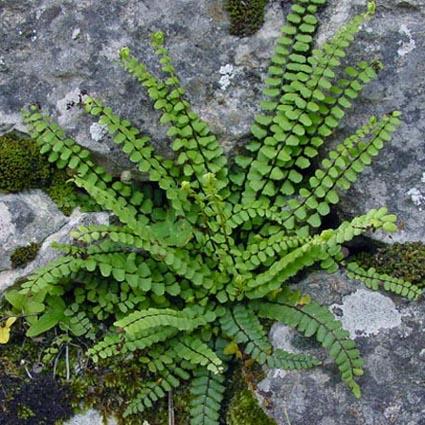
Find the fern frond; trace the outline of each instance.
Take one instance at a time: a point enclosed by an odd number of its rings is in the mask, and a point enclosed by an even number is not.
[[[158,41],[162,37],[159,32],[155,36],[158,44],[157,53],[161,55],[164,63],[164,71],[171,74],[170,87],[159,81],[149,73],[144,65],[139,63],[127,48],[121,51],[121,61],[125,69],[135,76],[144,86],[148,88],[148,92],[154,102],[154,107],[162,111],[161,124],[171,123],[167,135],[173,139],[172,149],[179,154],[176,164],[183,168],[184,179],[191,182],[192,187],[200,189],[201,177],[208,173],[214,173],[218,178],[220,185],[220,189],[225,189],[227,185],[226,157],[223,150],[205,122],[200,119],[197,114],[192,111],[189,104],[184,98],[184,91],[174,73],[174,69],[170,62],[167,51],[163,46],[163,40]]]
[[[344,222],[336,229],[328,229],[308,240],[302,245],[282,256],[279,260],[274,262],[266,271],[251,277],[247,282],[245,288],[246,296],[251,299],[255,299],[260,298],[280,288],[282,284],[299,271],[304,268],[312,265],[316,262],[320,261],[323,268],[332,268],[335,264],[330,257],[335,256],[341,260],[340,245],[369,230],[373,230],[382,229],[389,232],[394,231],[398,228],[394,224],[396,217],[388,212],[386,208],[382,208],[377,210],[371,210],[365,215],[356,217],[350,222]]]
[[[316,119],[316,112],[321,109],[316,102],[327,99],[323,91],[330,89],[332,85],[329,79],[335,76],[332,69],[340,64],[338,58],[345,55],[344,50],[350,43],[354,34],[359,30],[361,23],[365,20],[364,16],[357,16],[337,34],[332,41],[324,45],[321,50],[315,50],[308,61],[308,71],[304,78],[302,71],[295,75],[290,84],[285,86],[286,95],[283,95],[278,106],[276,115],[263,120],[266,125],[271,125],[272,135],[264,129],[260,134],[263,141],[255,159],[250,165],[242,198],[242,202],[249,203],[256,199],[260,199],[269,204],[271,199],[278,196],[279,191],[285,196],[295,194],[295,184],[301,183],[302,175],[295,169],[285,170],[284,165],[292,161],[301,145],[308,143],[307,131]],[[299,58],[298,68],[304,68],[307,63],[307,58],[298,54]],[[285,181],[280,187],[276,187],[275,181],[281,181]]]
[[[172,160],[166,160],[160,156],[153,153],[153,148],[149,137],[141,134],[139,130],[131,125],[129,121],[118,116],[110,108],[106,107],[98,100],[88,96],[84,100],[84,107],[85,111],[94,116],[99,117],[99,123],[107,128],[115,143],[121,146],[122,150],[127,154],[129,158],[137,167],[140,172],[149,174],[150,181],[157,181],[161,189],[165,191],[167,197],[177,212],[182,213],[183,205],[186,210],[190,210],[190,206],[187,201],[185,192],[179,187],[179,169],[175,167]],[[140,196],[140,203],[144,200]]]
[[[243,259],[246,263],[247,270],[251,270],[255,269],[261,265],[266,264],[275,258],[280,258],[285,254],[292,250],[308,243],[311,239],[311,237],[287,236],[286,231],[281,231],[267,238],[258,237],[253,239],[253,240],[247,247],[243,254]]]
[[[123,336],[116,334],[106,336],[87,351],[87,355],[96,363],[101,359],[105,359],[119,354],[123,343]]]
[[[80,258],[77,258],[73,256],[64,256],[52,261],[44,267],[40,268],[27,279],[21,286],[20,294],[36,294],[44,290],[48,290],[62,279],[71,275],[71,273],[79,271],[83,265],[84,261]]]
[[[171,137],[177,136],[174,141],[172,148],[179,153],[179,164],[184,166],[185,164],[190,165],[199,182],[203,175],[210,173],[214,174],[217,178],[220,192],[224,194],[223,188],[227,190],[227,159],[221,146],[216,137],[209,128],[207,123],[201,119],[197,114],[192,111],[189,103],[184,97],[185,92],[177,75],[168,51],[165,47],[165,38],[162,32],[153,33],[152,40],[152,44],[156,54],[159,56],[162,67],[162,71],[169,77],[164,81],[170,90],[167,100],[170,103],[167,112],[170,116],[166,119],[173,125],[167,134]],[[187,167],[184,167],[184,172],[187,178],[191,174]]]
[[[203,286],[208,289],[213,287],[215,283],[210,277],[211,271],[197,259],[193,260],[186,251],[165,246],[159,244],[149,227],[136,218],[135,214],[125,208],[126,202],[123,198],[116,199],[114,195],[107,190],[102,190],[97,187],[87,184],[87,182],[77,178],[76,184],[83,187],[96,201],[100,205],[104,208],[112,212],[119,218],[122,223],[126,225],[144,241],[143,249],[151,254],[155,260],[161,261],[164,260],[168,267],[178,274],[190,280],[197,286]]]
[[[230,175],[230,179],[235,186],[233,192],[239,193],[246,185],[248,171],[265,140],[272,141],[274,124],[273,119],[285,91],[286,85],[295,79],[306,76],[305,72],[311,72],[311,66],[305,61],[312,48],[314,41],[313,36],[317,29],[318,21],[315,15],[319,6],[325,4],[327,0],[319,1],[307,0],[309,1],[296,0],[291,8],[291,12],[287,18],[287,22],[281,29],[281,34],[277,41],[275,49],[271,59],[271,63],[268,69],[263,94],[266,98],[261,104],[263,114],[257,116],[251,130],[253,140],[247,144],[245,154],[237,156]],[[234,196],[235,204],[239,197]]]
[[[169,391],[180,386],[181,380],[185,379],[189,379],[190,375],[183,369],[178,367],[172,367],[169,372],[168,370],[163,371],[157,381],[143,383],[141,390],[135,398],[131,400],[126,409],[123,416],[127,417],[135,414],[144,412],[147,408],[151,408],[155,402],[164,397]]]
[[[361,394],[360,388],[354,378],[363,374],[363,361],[361,360],[359,352],[354,341],[349,337],[349,333],[343,329],[341,323],[335,319],[331,312],[326,308],[314,302],[304,305],[298,305],[297,302],[288,302],[284,296],[281,296],[274,301],[269,303],[259,302],[255,307],[258,313],[261,317],[277,320],[296,329],[308,337],[314,336],[321,345],[328,350],[329,354],[335,361],[339,369],[342,379],[358,399]]]
[[[143,350],[159,342],[164,342],[176,335],[180,331],[174,327],[168,327],[158,326],[141,335],[133,337],[129,335],[126,335],[126,339],[124,343],[124,350],[132,352],[138,350]]]
[[[143,196],[142,194],[131,186],[118,181],[114,183],[112,176],[102,167],[93,162],[90,151],[80,146],[71,138],[66,135],[62,128],[49,117],[42,114],[36,107],[32,107],[29,111],[23,111],[23,117],[25,122],[31,132],[33,138],[40,147],[40,153],[48,155],[49,162],[54,162],[58,168],[69,168],[81,179],[86,181],[91,185],[104,189],[108,188],[115,196],[126,198],[128,202],[128,209],[136,211],[135,207],[139,205]]]
[[[191,382],[190,391],[192,398],[190,402],[190,425],[218,425],[219,423],[221,406],[224,396],[225,389],[224,382],[225,378],[223,374],[215,374],[202,368],[197,368],[194,373],[194,377]]]
[[[281,349],[276,349],[273,353],[267,360],[267,366],[270,368],[277,369],[292,370],[309,369],[318,366],[322,362],[313,356],[308,355],[289,352]]]
[[[410,300],[417,300],[422,294],[422,290],[415,285],[402,279],[393,277],[387,274],[378,273],[373,267],[366,270],[355,262],[349,262],[346,266],[347,274],[351,279],[358,280],[370,289],[376,290],[383,289],[386,291],[408,298]]]
[[[316,228],[320,226],[322,221],[321,217],[329,214],[331,205],[335,204],[340,200],[336,188],[348,190],[357,179],[358,174],[367,166],[371,164],[372,158],[378,154],[385,141],[390,140],[392,134],[400,123],[398,111],[388,115],[378,122],[374,119],[359,129],[354,135],[346,139],[322,161],[322,167],[317,169],[314,176],[310,177],[307,188],[300,188],[300,199],[294,198],[288,201],[289,209],[282,211],[282,225],[290,231],[297,227],[297,234],[306,235],[309,227]],[[296,226],[296,223],[307,223],[302,227]]]
[[[196,366],[201,366],[206,367],[207,370],[215,374],[219,374],[223,372],[224,368],[222,360],[218,356],[211,348],[198,337],[190,335],[186,335],[176,339],[172,347],[171,347],[177,357],[183,359]]]
[[[251,299],[256,299],[261,298],[281,287],[283,283],[293,276],[299,271],[304,268],[312,265],[316,262],[328,258],[328,254],[324,248],[324,242],[318,238],[314,238],[303,245],[284,255],[281,259],[277,261],[267,270],[253,277],[247,282],[246,289],[246,296]]]
[[[182,331],[191,331],[200,326],[204,325],[210,321],[215,320],[215,315],[211,310],[204,316],[194,316],[194,311],[189,308],[185,310],[181,311],[170,309],[161,309],[151,308],[143,311],[136,311],[128,315],[114,324],[117,328],[123,328],[125,332],[131,336],[135,336],[149,329],[157,327],[172,327]]]
[[[250,307],[248,306],[237,305],[235,308],[226,310],[226,314],[220,318],[220,323],[224,334],[234,339],[236,343],[244,343],[244,352],[259,363],[264,364],[272,351],[272,347],[267,337],[266,333],[261,324]]]
[[[306,129],[307,135],[301,142],[297,149],[292,152],[291,159],[286,164],[282,163],[280,165],[281,169],[296,169],[302,176],[304,170],[311,166],[311,160],[318,155],[319,149],[338,126],[345,114],[344,110],[350,108],[352,105],[351,101],[356,99],[366,84],[376,77],[377,75],[373,67],[366,62],[361,62],[355,67],[347,67],[345,71],[347,79],[339,80],[330,88],[329,93],[322,102],[316,101],[317,114],[309,115],[312,122],[312,125]],[[274,183],[282,195],[288,194],[288,190],[284,187],[288,184],[288,177]],[[284,205],[284,197],[278,196],[275,201],[275,205]],[[302,181],[297,184],[293,184],[296,192]]]

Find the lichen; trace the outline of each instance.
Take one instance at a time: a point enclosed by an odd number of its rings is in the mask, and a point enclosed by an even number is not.
[[[264,24],[264,19],[265,7],[269,0],[226,0],[226,4],[225,6],[230,18],[230,33],[242,37],[254,34]]]
[[[12,264],[12,268],[16,268],[24,266],[31,261],[35,259],[40,248],[40,244],[36,243],[31,243],[28,245],[19,247],[15,249],[10,258]]]
[[[410,242],[408,243],[396,243],[378,248],[375,253],[371,253],[365,252],[357,254],[356,259],[364,268],[374,267],[379,273],[383,273],[406,280],[418,286],[425,287],[425,245],[421,242]]]

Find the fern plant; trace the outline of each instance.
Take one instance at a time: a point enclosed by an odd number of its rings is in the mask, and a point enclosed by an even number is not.
[[[96,118],[150,183],[140,184],[116,180],[92,160],[90,152],[77,144],[55,123],[35,106],[24,112],[25,121],[50,163],[73,170],[75,184],[86,191],[103,210],[109,210],[120,224],[82,227],[72,233],[75,244],[57,246],[65,254],[32,274],[20,288],[5,295],[16,313],[27,315],[29,336],[36,336],[55,326],[73,335],[94,340],[88,354],[94,362],[114,356],[137,356],[145,366],[138,397],[128,401],[126,415],[139,414],[184,382],[191,381],[191,424],[217,425],[226,383],[224,373],[232,357],[274,368],[299,369],[315,367],[321,362],[312,357],[272,348],[260,319],[278,320],[315,339],[330,352],[346,385],[359,398],[361,393],[356,378],[363,374],[363,362],[354,341],[329,311],[304,294],[287,287],[297,272],[314,265],[332,273],[347,262],[342,251],[344,244],[362,233],[378,230],[396,231],[396,217],[381,207],[331,229],[323,229],[322,220],[339,200],[339,190],[348,190],[362,170],[369,165],[400,124],[398,111],[369,121],[319,160],[319,149],[333,133],[365,85],[376,77],[377,64],[369,61],[341,68],[347,49],[364,22],[373,14],[374,4],[370,2],[367,12],[351,20],[320,48],[314,48],[314,35],[318,25],[317,12],[326,0],[295,0],[277,41],[263,90],[262,112],[254,118],[251,141],[230,161],[206,123],[192,109],[164,44],[164,34],[155,32],[151,42],[162,66],[163,79],[152,75],[127,47],[120,50],[120,63],[146,90],[168,131],[174,159],[163,158],[153,150],[150,137],[94,97],[84,97],[84,110]],[[417,286],[348,264],[349,273],[374,289],[381,288],[415,299],[421,294]]]

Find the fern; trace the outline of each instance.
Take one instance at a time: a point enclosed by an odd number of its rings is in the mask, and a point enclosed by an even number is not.
[[[192,396],[192,400],[190,404],[190,425],[211,425],[219,423],[221,405],[224,395],[225,387],[224,383],[225,379],[222,374],[214,374],[203,369],[197,369],[194,374],[194,377],[191,383],[190,391]]]
[[[289,294],[285,296],[281,296],[272,302],[259,302],[256,308],[260,316],[280,321],[295,328],[308,337],[314,336],[321,345],[329,351],[329,355],[334,359],[340,371],[342,379],[358,398],[361,396],[360,388],[356,382],[354,377],[363,375],[363,362],[354,341],[350,339],[348,331],[344,330],[340,322],[325,308],[314,302],[304,305],[298,305],[299,301],[294,300],[294,294]],[[287,301],[292,298],[291,302]]]
[[[280,349],[274,351],[272,356],[268,359],[267,364],[270,368],[275,368],[288,370],[292,370],[307,369],[312,368],[321,364],[320,360],[316,359],[315,357],[304,354],[300,354],[288,352]]]
[[[381,64],[364,62],[342,68],[341,61],[362,24],[371,17],[374,8],[371,2],[367,13],[354,18],[320,48],[314,48],[314,35],[318,27],[317,12],[326,0],[295,0],[277,42],[266,77],[261,110],[251,128],[252,137],[243,151],[230,161],[209,127],[191,107],[165,46],[164,33],[154,33],[151,44],[161,64],[162,78],[155,77],[126,47],[120,50],[120,64],[141,83],[160,115],[160,122],[167,126],[174,158],[163,158],[152,149],[151,138],[97,99],[87,95],[83,100],[84,110],[106,127],[112,138],[149,182],[118,181],[94,162],[89,151],[77,145],[59,126],[33,106],[22,115],[43,153],[60,168],[73,169],[74,183],[86,192],[99,207],[114,214],[115,224],[80,227],[72,232],[74,244],[57,246],[64,255],[28,277],[19,290],[5,296],[15,314],[28,313],[29,335],[39,334],[55,326],[76,337],[84,337],[90,344],[87,354],[92,360],[137,358],[147,379],[140,383],[140,392],[133,400],[126,400],[126,416],[139,414],[180,384],[190,381],[192,398],[190,404],[191,424],[218,425],[225,386],[224,373],[232,357],[274,368],[293,370],[314,367],[321,363],[313,357],[272,348],[259,318],[279,320],[323,344],[338,366],[342,379],[358,398],[361,391],[355,379],[363,373],[363,363],[355,343],[329,311],[307,297],[286,287],[301,270],[315,266],[332,273],[344,264],[343,245],[364,233],[377,230],[396,232],[396,217],[381,207],[330,229],[323,229],[323,220],[339,200],[341,191],[349,189],[363,169],[370,164],[401,123],[398,111],[370,120],[318,160],[319,150],[337,128],[366,84],[376,77]],[[381,288],[417,300],[421,291],[410,283],[347,263],[347,273],[373,289]]]
[[[354,262],[349,262],[346,266],[347,273],[350,278],[361,281],[363,283],[370,289],[377,290],[381,288],[387,291],[407,298],[410,300],[417,300],[422,293],[421,289],[415,285],[403,279],[393,277],[383,273],[377,273],[375,269],[372,267],[368,269],[364,269]]]

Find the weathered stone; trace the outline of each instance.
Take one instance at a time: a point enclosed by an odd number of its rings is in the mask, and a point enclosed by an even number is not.
[[[166,146],[164,129],[156,124],[158,116],[143,90],[117,63],[118,49],[127,45],[154,71],[158,71],[158,62],[149,45],[150,33],[162,29],[167,35],[167,43],[182,81],[195,108],[221,136],[225,147],[233,147],[239,138],[246,135],[259,99],[261,74],[267,64],[273,44],[283,20],[283,11],[278,2],[269,7],[264,27],[252,37],[242,39],[228,34],[229,23],[221,0],[205,1],[186,0],[182,1],[159,0],[154,2],[132,0],[111,4],[98,0],[87,0],[65,3],[59,0],[15,1],[7,0],[2,3],[0,14],[3,25],[0,31],[3,38],[0,56],[9,71],[0,73],[0,123],[23,127],[17,113],[21,107],[31,102],[38,102],[57,118],[79,141],[104,158],[108,157],[111,166],[117,163],[120,167],[129,165],[110,141],[98,138],[99,131],[89,132],[91,122],[78,108],[69,106],[72,102],[78,103],[78,94],[82,88],[104,100],[120,113],[129,117],[142,128],[149,131],[160,150]],[[231,74],[222,71],[232,68]]]
[[[44,240],[51,234],[59,230],[67,221],[66,217],[58,210],[56,206],[46,194],[40,190],[36,190],[17,194],[0,195],[0,271],[11,267],[10,256],[17,247],[26,245],[32,242],[40,243]]]
[[[423,21],[425,14],[425,2],[421,0],[402,1],[398,0],[377,0],[377,16],[365,25],[356,42],[350,50],[349,60],[378,59],[384,64],[384,69],[380,72],[377,80],[368,85],[352,112],[347,114],[342,127],[336,134],[339,141],[343,135],[350,133],[371,115],[379,116],[394,110],[400,110],[403,114],[403,124],[375,161],[372,167],[367,168],[354,186],[342,199],[340,210],[343,216],[351,217],[362,213],[369,209],[385,205],[399,217],[400,231],[390,237],[381,233],[372,236],[386,242],[423,240],[425,236],[425,145],[423,137],[425,129],[425,92],[423,82],[423,76],[425,72],[425,37],[423,31]],[[329,0],[329,5],[324,11],[322,19],[323,24],[319,34],[319,41],[327,39],[339,26],[364,8],[365,0]]]
[[[70,217],[63,216],[56,208],[54,203],[43,193],[39,190],[17,195],[7,195],[0,199],[0,234],[1,258],[3,271],[0,271],[0,293],[20,278],[28,275],[39,267],[43,266],[61,254],[50,246],[53,242],[64,243],[70,242],[69,234],[72,229],[82,225],[105,224],[109,222],[109,213],[81,213],[77,208]],[[17,246],[25,245],[31,242],[43,243],[35,259],[23,268],[11,269],[10,254]],[[22,219],[25,215],[26,220]]]
[[[370,291],[359,284],[349,280],[342,274],[329,275],[323,272],[315,272],[295,286],[324,304],[330,305],[330,309],[342,322],[354,337],[365,362],[365,375],[358,379],[364,396],[357,401],[341,381],[335,364],[327,358],[325,351],[316,342],[304,338],[291,329],[281,324],[275,324],[272,328],[270,337],[274,346],[295,352],[306,352],[323,359],[323,366],[307,371],[291,372],[280,370],[270,370],[265,380],[260,383],[257,390],[260,399],[266,399],[267,410],[276,420],[279,425],[341,425],[387,425],[392,424],[425,425],[425,387],[423,371],[425,365],[423,356],[425,336],[424,323],[425,303],[421,302],[410,303],[401,299]]]
[[[258,110],[262,78],[284,15],[290,6],[289,2],[270,1],[263,28],[253,36],[241,39],[229,35],[229,22],[221,0],[205,1],[185,0],[181,1],[159,0],[152,2],[131,0],[112,4],[98,0],[88,0],[63,2],[58,0],[4,0],[0,11],[2,43],[0,47],[0,132],[12,128],[23,129],[18,112],[21,107],[30,102],[39,102],[81,143],[93,150],[117,174],[131,165],[97,126],[76,107],[69,106],[79,101],[78,93],[83,89],[104,100],[122,115],[128,116],[138,125],[149,132],[160,150],[165,152],[168,144],[163,128],[156,125],[158,116],[141,88],[117,63],[117,50],[126,44],[154,71],[158,71],[158,63],[149,46],[149,33],[163,29],[178,73],[196,110],[207,120],[218,134],[227,151],[233,148],[248,136],[253,116]],[[336,135],[337,141],[365,121],[368,116],[399,109],[404,113],[404,124],[373,166],[365,172],[359,181],[343,200],[341,211],[342,216],[352,216],[383,204],[399,215],[403,230],[392,238],[396,240],[419,240],[425,237],[425,187],[423,176],[425,169],[425,145],[423,141],[425,109],[425,94],[422,79],[425,69],[425,38],[422,31],[425,6],[423,0],[377,0],[377,15],[365,28],[349,55],[350,60],[369,58],[381,59],[386,67],[380,74],[379,80],[369,85]],[[323,24],[319,34],[319,43],[331,36],[337,28],[355,14],[365,10],[366,0],[330,0],[321,17]],[[389,240],[386,236],[380,234],[373,237]]]
[[[64,425],[116,425],[117,423],[115,419],[110,419],[105,423],[101,415],[96,411],[91,409],[86,412],[81,414],[76,415],[68,421],[65,422]]]

